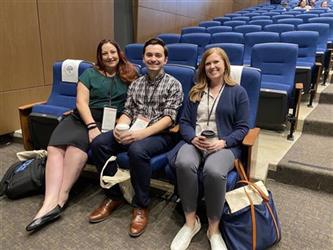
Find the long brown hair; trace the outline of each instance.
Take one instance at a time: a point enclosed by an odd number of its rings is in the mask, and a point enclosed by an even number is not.
[[[138,74],[133,64],[130,63],[125,56],[119,45],[114,41],[107,39],[102,39],[98,45],[96,55],[96,65],[97,69],[104,71],[106,71],[106,68],[103,62],[102,55],[102,47],[104,44],[109,43],[113,45],[116,49],[118,54],[119,60],[119,62],[117,66],[117,73],[121,79],[122,80],[127,83],[130,83],[138,77]]]
[[[198,102],[201,100],[202,94],[205,88],[209,86],[210,80],[207,76],[205,68],[205,65],[207,57],[208,57],[214,53],[216,53],[220,56],[224,63],[225,69],[223,79],[225,84],[230,85],[228,86],[233,86],[237,83],[231,78],[230,73],[230,63],[228,58],[224,50],[220,48],[216,47],[208,49],[204,54],[203,53],[202,59],[199,65],[198,70],[198,77],[197,82],[192,88],[189,93],[190,99],[193,102]]]

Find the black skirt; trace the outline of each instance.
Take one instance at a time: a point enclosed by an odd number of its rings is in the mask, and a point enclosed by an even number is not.
[[[89,148],[89,140],[87,127],[81,118],[79,112],[75,109],[74,112],[62,120],[58,125],[53,132],[49,141],[49,146],[73,146],[80,149],[85,152],[87,152]],[[101,124],[103,115],[103,109],[91,109],[92,116],[96,122],[98,127],[101,128]]]

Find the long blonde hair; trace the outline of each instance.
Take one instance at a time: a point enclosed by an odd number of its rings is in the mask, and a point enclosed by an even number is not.
[[[201,100],[202,94],[204,90],[208,85],[210,81],[210,80],[207,76],[205,68],[205,65],[207,57],[208,57],[214,53],[216,53],[220,56],[224,63],[225,68],[223,80],[224,80],[224,83],[230,86],[233,86],[237,83],[231,78],[230,73],[230,63],[228,58],[224,50],[220,48],[216,47],[208,49],[208,50],[203,54],[202,59],[199,65],[198,70],[198,77],[197,82],[192,88],[189,93],[190,100],[193,102],[198,102]]]

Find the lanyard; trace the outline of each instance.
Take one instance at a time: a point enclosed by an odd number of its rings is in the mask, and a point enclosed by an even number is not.
[[[207,127],[209,126],[210,118],[213,110],[216,104],[217,99],[219,99],[219,97],[224,88],[225,85],[223,84],[220,89],[218,94],[214,100],[211,110],[209,110],[209,101],[210,97],[209,92],[209,86],[208,89],[207,104],[207,111],[208,115],[207,122]]]
[[[147,105],[148,107],[151,102],[154,96],[155,92],[159,85],[160,81],[158,81],[157,85],[155,79],[153,84],[155,85],[156,83],[156,86],[155,86],[151,95],[149,99],[148,100],[149,88],[149,84],[148,82],[145,86],[144,104],[145,106]],[[148,88],[147,90],[147,86],[148,84]]]

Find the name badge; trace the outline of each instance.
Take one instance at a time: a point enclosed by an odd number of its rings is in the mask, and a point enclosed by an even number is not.
[[[115,125],[116,117],[117,113],[117,109],[116,108],[108,107],[104,107],[103,115],[102,126],[102,133],[107,132],[113,129],[114,129]]]
[[[149,119],[141,115],[139,115],[133,124],[130,129],[130,131],[134,131],[143,129],[147,127],[150,121]]]

